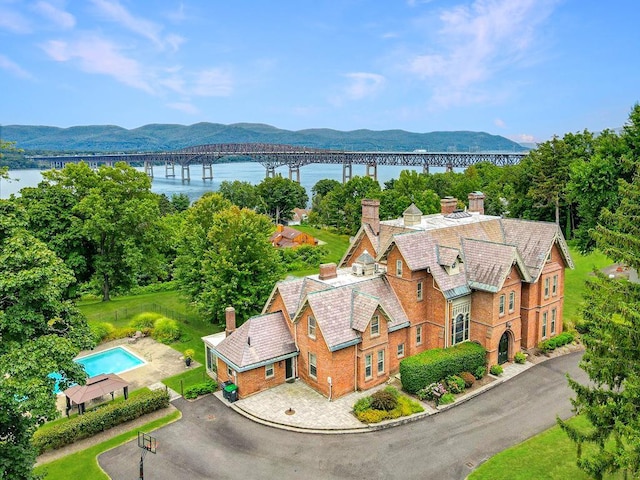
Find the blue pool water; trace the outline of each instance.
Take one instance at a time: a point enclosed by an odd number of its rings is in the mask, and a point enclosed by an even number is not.
[[[122,347],[116,347],[75,359],[74,361],[84,366],[86,372],[89,378],[102,374],[111,373],[119,374],[137,367],[144,365],[146,362]],[[56,373],[48,375],[53,378],[59,379],[60,375]],[[55,393],[61,393],[56,382]]]

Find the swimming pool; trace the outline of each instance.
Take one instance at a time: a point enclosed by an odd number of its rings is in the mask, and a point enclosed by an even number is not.
[[[119,374],[128,371],[146,364],[147,362],[122,346],[118,346],[99,352],[74,359],[74,362],[83,365],[88,377],[93,377],[102,374],[112,373]],[[60,375],[56,373],[48,375],[53,378],[59,379]],[[56,382],[55,393],[61,393]]]

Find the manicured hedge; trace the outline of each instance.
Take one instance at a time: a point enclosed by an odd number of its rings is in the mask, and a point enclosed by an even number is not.
[[[207,380],[205,382],[193,385],[185,389],[184,394],[185,399],[194,399],[199,396],[208,394],[214,392],[218,386],[216,382],[212,380]]]
[[[545,353],[554,350],[555,348],[563,346],[570,343],[574,341],[574,335],[569,332],[563,332],[563,333],[542,342],[539,345],[540,350]]]
[[[478,368],[486,365],[486,350],[480,345],[473,342],[465,342],[445,349],[432,349],[404,359],[400,364],[401,381],[404,390],[410,393],[415,393],[428,385],[439,381],[450,375],[457,375],[465,371],[475,372]]]
[[[151,412],[167,407],[169,403],[169,394],[163,389],[143,393],[124,402],[113,403],[74,417],[67,422],[61,423],[50,428],[36,431],[32,441],[34,445],[40,454],[48,450],[56,449],[94,435],[108,429]]]

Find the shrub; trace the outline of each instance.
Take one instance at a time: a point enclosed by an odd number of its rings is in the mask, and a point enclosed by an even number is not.
[[[539,343],[538,348],[544,353],[546,353],[553,350],[558,347],[563,346],[570,343],[574,341],[574,335],[569,332],[564,332],[557,336],[544,341]]]
[[[502,374],[503,372],[503,367],[500,365],[496,365],[498,364],[491,366],[490,371],[491,374],[495,376],[498,376]]]
[[[115,426],[168,406],[169,402],[169,395],[165,390],[161,389],[143,393],[124,402],[111,403],[101,408],[87,412],[69,420],[46,429],[37,430],[33,436],[32,443],[40,454],[47,450],[59,448],[109,429]]]
[[[444,405],[452,403],[455,401],[455,398],[453,394],[451,393],[445,393],[440,399],[438,403],[442,405]]]
[[[448,391],[454,394],[458,394],[463,392],[465,388],[465,382],[460,376],[452,375],[447,377],[445,381]]]
[[[474,375],[477,380],[482,379],[486,374],[486,368],[484,365],[476,368],[474,372]]]
[[[143,312],[133,317],[128,324],[129,326],[138,330],[147,329],[153,329],[155,321],[162,317],[160,314],[152,312]]]
[[[193,385],[185,389],[184,394],[185,399],[194,399],[199,396],[208,394],[214,392],[218,386],[216,382],[212,380],[207,380],[205,382]]]
[[[115,328],[113,324],[108,322],[103,322],[95,324],[91,324],[90,327],[91,332],[97,344],[101,342],[108,337],[111,333],[115,331]]]
[[[388,386],[384,388],[384,391],[389,393],[394,396],[393,397],[397,399],[400,397],[400,393],[399,392],[395,387],[391,386]]]
[[[366,423],[377,423],[382,421],[388,419],[388,412],[384,410],[379,410],[369,409],[364,411],[356,413],[356,416],[361,422]]]
[[[384,390],[381,390],[376,392],[371,395],[371,408],[377,410],[381,410],[390,411],[396,408],[398,404],[397,397],[391,393]]]
[[[514,356],[514,361],[519,364],[524,364],[526,361],[526,355],[522,352],[517,352]]]
[[[195,352],[193,349],[189,348],[187,349],[185,349],[184,354],[183,353],[185,359],[193,359]]]
[[[371,408],[371,397],[369,396],[365,396],[367,397],[360,398],[355,404],[353,408],[355,413],[359,413],[369,409]]]
[[[465,388],[469,388],[472,387],[475,382],[475,378],[474,375],[469,372],[461,372],[460,377],[464,380],[465,386]]]
[[[448,392],[445,387],[442,383],[435,382],[422,389],[417,392],[417,397],[421,400],[429,400],[431,401],[436,400]]]
[[[429,384],[440,381],[450,375],[456,375],[463,371],[474,371],[485,364],[486,350],[481,346],[473,342],[466,342],[444,349],[431,349],[405,359],[400,362],[400,370],[403,389],[410,393],[415,393]]]
[[[155,321],[152,335],[155,340],[164,343],[170,343],[179,340],[181,333],[179,325],[175,320],[164,317],[160,317]]]

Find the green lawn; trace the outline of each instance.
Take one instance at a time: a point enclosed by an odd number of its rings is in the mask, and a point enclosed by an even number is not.
[[[162,383],[178,393],[183,394],[183,390],[193,385],[201,383],[212,378],[207,375],[205,366],[203,365],[196,368],[192,368],[185,372],[162,380]]]
[[[570,248],[570,252],[575,265],[575,270],[567,269],[565,272],[564,309],[563,316],[565,324],[573,326],[580,317],[580,307],[585,289],[585,282],[595,268],[599,269],[614,263],[599,251],[595,251],[587,255],[581,255],[575,248]]]
[[[349,236],[337,234],[324,229],[319,229],[304,225],[296,225],[293,228],[313,236],[313,237],[326,243],[324,246],[328,250],[328,254],[322,259],[322,263],[334,263],[338,264],[346,252],[349,246]],[[308,268],[290,272],[288,273],[299,277],[318,273],[319,269],[315,267]]]
[[[97,460],[97,456],[104,452],[136,438],[138,430],[148,433],[174,421],[181,417],[180,411],[176,411],[166,416],[144,425],[134,430],[119,435],[111,439],[87,449],[69,455],[49,463],[39,466],[35,468],[35,473],[39,475],[47,475],[43,478],[49,480],[90,479],[101,479],[108,480],[109,478],[99,466]]]
[[[536,480],[541,479],[556,480],[587,480],[591,478],[576,466],[576,446],[557,425],[550,429],[496,455],[481,465],[468,476],[468,480]],[[589,424],[583,417],[574,417],[570,422],[585,427]],[[609,479],[623,478],[621,475],[605,477]]]

